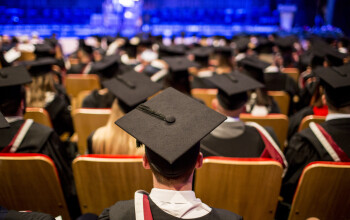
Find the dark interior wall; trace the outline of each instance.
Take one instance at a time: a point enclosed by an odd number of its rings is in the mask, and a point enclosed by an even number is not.
[[[350,36],[350,0],[336,0],[335,7],[333,15],[333,25],[337,27],[339,27],[345,32],[347,36]]]

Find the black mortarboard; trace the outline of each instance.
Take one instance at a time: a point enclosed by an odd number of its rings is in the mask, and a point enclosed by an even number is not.
[[[219,54],[229,57],[231,57],[233,53],[233,51],[231,47],[229,46],[221,46],[217,47],[214,47],[214,51]]]
[[[314,72],[316,76],[317,76],[321,79],[321,83],[324,87],[327,100],[329,103],[338,108],[350,105],[350,65],[348,64],[340,67],[317,68]]]
[[[117,55],[113,55],[109,56],[106,56],[101,60],[97,62],[93,63],[92,62],[90,73],[97,74],[99,74],[100,77],[107,78],[111,78],[116,75],[118,70],[120,57]]]
[[[183,45],[176,45],[166,46],[162,44],[159,47],[159,55],[160,57],[171,56],[181,56],[185,55],[186,51],[186,47]]]
[[[55,56],[55,52],[53,47],[49,44],[45,43],[43,44],[39,44],[35,45],[35,50],[34,52],[36,56],[36,59],[44,57],[53,57]]]
[[[107,88],[112,93],[121,101],[125,104],[128,109],[123,109],[127,111],[133,109],[137,105],[144,101],[149,97],[161,90],[161,86],[157,83],[152,82],[148,77],[142,74],[132,70],[123,74],[119,75],[112,79],[102,82],[103,86]]]
[[[232,110],[236,109],[242,106],[247,100],[247,91],[252,90],[258,88],[264,87],[264,85],[252,78],[242,73],[236,71],[229,74],[215,75],[207,79],[214,84],[219,90],[218,96],[217,96],[220,103],[225,109]]]
[[[4,117],[0,111],[0,128],[4,128],[9,127],[9,125],[5,118]]]
[[[58,63],[57,59],[50,57],[46,57],[35,60],[23,62],[22,65],[26,66],[27,67],[30,74],[30,75],[35,77],[36,76],[44,75],[52,71],[52,65],[54,65]]]
[[[152,167],[156,169],[162,176],[169,177],[177,177],[183,174],[185,168],[188,167],[188,163],[195,163],[195,161],[188,161],[186,157],[187,153],[197,146],[199,141],[224,121],[226,117],[220,114],[188,96],[183,94],[172,88],[168,88],[155,97],[142,104],[115,122],[120,127],[146,146],[146,154]],[[196,158],[197,158],[199,150],[197,153]]]
[[[188,52],[192,54],[193,54],[195,58],[195,61],[199,63],[203,66],[207,66],[208,64],[210,55],[214,52],[214,49],[211,47],[198,47],[193,49],[192,50]]]
[[[195,62],[191,61],[184,56],[178,56],[174,57],[164,57],[163,59],[167,64],[168,62],[170,72],[173,73],[186,71],[191,67],[199,67],[199,64]]]
[[[234,41],[236,45],[236,49],[241,53],[246,52],[248,48],[248,44],[250,43],[250,39],[247,37],[241,36],[243,37],[240,37]]]
[[[294,42],[296,41],[296,38],[293,36],[289,36],[285,37],[280,37],[275,39],[274,43],[282,50],[292,50]]]
[[[268,67],[270,64],[266,62],[261,60],[256,57],[250,56],[252,57],[246,57],[239,61],[239,64],[242,65],[245,70],[246,73],[251,77],[257,80],[262,83],[264,83],[264,69]]]
[[[30,83],[32,82],[32,80],[28,72],[24,66],[19,66],[15,67],[8,67],[0,69],[0,87],[15,86]]]

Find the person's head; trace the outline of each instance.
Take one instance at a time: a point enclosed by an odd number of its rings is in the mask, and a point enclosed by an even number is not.
[[[324,68],[319,68],[315,70],[315,74],[320,78],[321,84],[323,86],[325,95],[323,97],[324,102],[326,103],[331,113],[341,113],[350,114],[350,95],[349,97],[350,89],[350,65],[345,65],[340,67]]]
[[[24,114],[25,108],[25,90],[23,85],[31,82],[31,78],[27,70],[23,67],[8,67],[0,69],[0,111],[6,116],[20,116]]]
[[[199,152],[200,147],[199,141],[217,126],[227,118],[195,100],[172,88],[168,88],[150,100],[140,105],[135,109],[120,119],[114,122],[137,139],[137,146],[145,145],[144,165],[146,169],[151,169],[154,174],[154,185],[161,184],[176,190],[181,190],[183,185],[192,182],[192,178],[193,170],[200,167],[202,163],[202,156]]]
[[[200,168],[202,165],[203,157],[200,151],[200,142],[198,142],[172,164],[169,163],[164,159],[156,153],[146,146],[145,147],[145,154],[143,158],[143,165],[145,169],[151,169],[152,172],[157,182],[163,185],[180,186],[188,182],[192,181],[192,176],[195,168]],[[169,169],[176,172],[170,175],[168,174]]]
[[[20,116],[24,114],[25,108],[25,91],[24,86],[20,85],[15,85],[17,86],[0,87],[0,94],[7,94],[5,95],[1,95],[0,98],[0,111],[6,116]]]
[[[257,81],[237,71],[228,74],[220,75],[216,75],[212,77],[208,78],[212,83],[218,87],[218,93],[216,99],[213,100],[213,107],[219,112],[227,116],[234,117],[238,117],[241,112],[243,112],[245,105],[248,100],[248,96],[247,91],[258,88],[260,88],[264,85]]]

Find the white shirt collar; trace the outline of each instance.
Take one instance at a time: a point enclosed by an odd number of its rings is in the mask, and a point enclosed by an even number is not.
[[[11,123],[16,121],[23,120],[23,117],[21,116],[9,116],[4,118],[6,119],[8,123]]]
[[[197,199],[195,195],[194,191],[180,191],[170,190],[154,188],[151,191],[150,196],[153,201],[168,202],[170,202],[171,203],[176,201],[176,203],[186,203],[192,201],[196,201]]]
[[[326,117],[326,121],[337,119],[341,119],[350,118],[350,114],[334,113],[329,113]]]
[[[241,120],[239,118],[231,117],[227,116],[227,120],[226,118],[225,122],[236,122]]]

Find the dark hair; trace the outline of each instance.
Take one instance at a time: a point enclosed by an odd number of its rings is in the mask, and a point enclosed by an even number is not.
[[[171,164],[166,160],[146,146],[145,151],[146,155],[151,167],[152,171],[159,182],[163,183],[166,182],[180,181],[181,182],[187,181],[193,171],[199,154],[200,146],[200,142],[198,142],[175,161]]]
[[[0,87],[0,94],[2,94],[0,97],[0,111],[6,116],[16,116],[20,107],[21,103],[22,99],[23,100],[25,105],[25,90],[23,86],[21,85],[16,85],[18,86],[14,86]],[[5,94],[7,95],[2,95]]]

